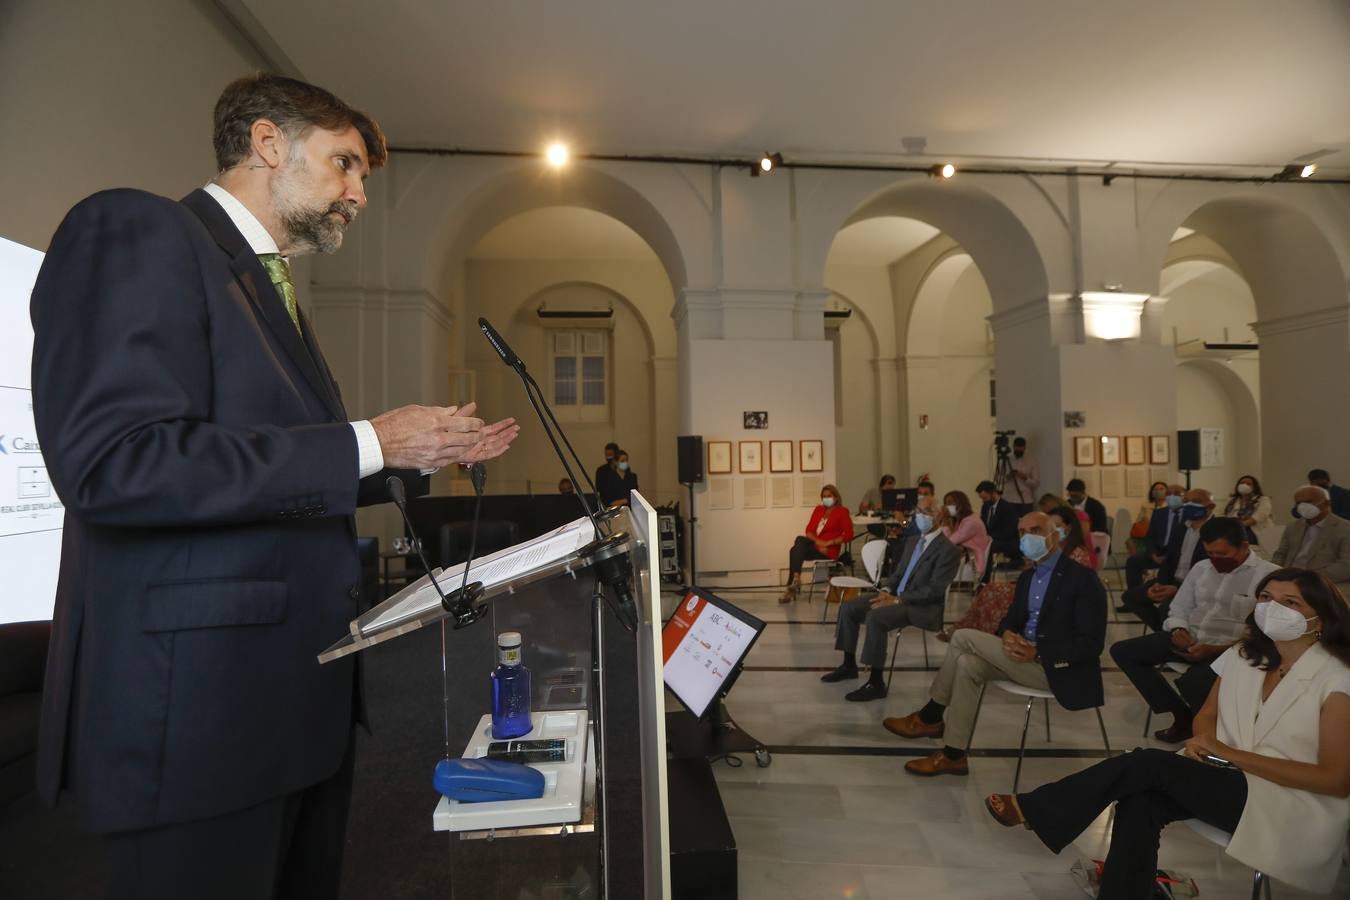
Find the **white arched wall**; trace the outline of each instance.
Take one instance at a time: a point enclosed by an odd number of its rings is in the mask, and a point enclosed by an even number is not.
[[[1350,396],[1350,300],[1347,296],[1346,277],[1350,245],[1341,193],[1301,190],[1299,185],[1271,185],[1233,190],[1220,197],[1185,185],[1175,185],[1162,196],[1144,220],[1145,249],[1162,259],[1167,247],[1158,248],[1160,230],[1184,225],[1220,245],[1250,287],[1257,317],[1254,327],[1260,344],[1261,454],[1264,487],[1274,497],[1288,496],[1312,466],[1330,467],[1350,443],[1350,422],[1343,416],[1328,416],[1327,398]],[[1283,505],[1276,504],[1277,518],[1284,519]]]
[[[887,414],[879,407],[878,342],[876,331],[865,312],[849,298],[836,292],[833,308],[849,310],[850,315],[836,325],[826,324],[827,338],[832,330],[838,337],[835,353],[837,383],[835,387],[836,484],[846,505],[856,509],[864,492],[877,484],[886,464],[880,457],[880,434],[882,417]]]
[[[1231,492],[1238,477],[1249,473],[1265,483],[1261,473],[1259,416],[1255,399],[1247,383],[1221,360],[1194,359],[1180,362],[1177,373],[1178,403],[1178,430],[1220,428],[1224,431],[1225,449],[1222,465],[1195,470],[1190,478],[1192,486],[1210,490],[1222,504]]]

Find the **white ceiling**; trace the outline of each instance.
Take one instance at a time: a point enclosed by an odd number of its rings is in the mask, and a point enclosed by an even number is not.
[[[614,0],[500,0],[494,3],[451,3],[428,0],[241,0],[300,72],[377,116],[395,144],[532,150],[559,136],[579,151],[743,156],[766,148],[802,159],[895,159],[905,137],[925,136],[928,155],[938,158],[1157,162],[1179,166],[1277,165],[1326,149],[1339,151],[1320,160],[1325,173],[1350,167],[1350,1],[1132,0],[1126,4],[981,0],[851,0],[847,3],[691,0],[662,4]]]
[[[636,232],[616,219],[602,213],[579,207],[544,207],[513,216],[489,231],[468,254],[471,259],[568,259],[633,260],[660,263],[656,254]]]
[[[895,217],[879,217],[863,220],[847,226],[839,231],[830,249],[829,264],[861,266],[886,266],[916,249],[939,233],[938,229],[919,220]]]

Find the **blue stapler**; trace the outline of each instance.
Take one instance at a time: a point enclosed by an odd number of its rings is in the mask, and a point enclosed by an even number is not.
[[[460,802],[482,802],[533,799],[543,796],[545,785],[544,774],[528,766],[500,760],[457,758],[440,760],[435,767],[433,783],[437,791],[448,798]]]

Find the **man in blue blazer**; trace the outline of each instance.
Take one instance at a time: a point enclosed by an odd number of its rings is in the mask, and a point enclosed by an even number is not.
[[[1099,707],[1104,702],[1100,663],[1106,628],[1105,593],[1097,574],[1060,553],[1058,535],[1047,515],[1038,512],[1025,515],[1019,522],[1022,554],[1035,563],[1018,578],[1013,604],[995,636],[972,629],[958,630],[930,691],[930,702],[904,718],[887,718],[883,723],[887,730],[906,738],[942,738],[944,747],[929,756],[907,762],[905,771],[922,776],[969,774],[965,749],[970,740],[981,692],[989,680],[1004,679],[1051,692],[1065,709],[1078,710]]]
[[[1163,496],[1164,505],[1154,510],[1151,515],[1144,550],[1126,559],[1126,588],[1137,588],[1143,585],[1145,571],[1155,569],[1165,562],[1174,542],[1180,542],[1182,535],[1181,507],[1184,501],[1185,488],[1179,484],[1172,484],[1167,486]]]
[[[352,775],[353,723],[364,718],[353,658],[320,667],[315,655],[345,632],[362,605],[353,513],[358,505],[387,500],[384,483],[391,473],[417,487],[421,473],[452,463],[486,460],[505,451],[518,430],[509,419],[487,427],[471,409],[408,407],[351,423],[307,318],[297,306],[287,257],[339,248],[344,230],[365,204],[364,177],[387,158],[383,137],[374,122],[324,90],[290,79],[260,74],[228,85],[214,112],[218,177],[180,202],[129,189],[96,193],[69,212],[53,239],[32,295],[34,413],[50,478],[67,510],[40,736],[37,787],[48,802],[69,791],[85,828],[105,835],[113,897],[336,897]]]

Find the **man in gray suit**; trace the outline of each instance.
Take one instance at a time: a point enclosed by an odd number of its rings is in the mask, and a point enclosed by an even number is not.
[[[960,560],[959,550],[941,532],[930,514],[918,511],[913,519],[919,533],[906,539],[895,570],[884,591],[874,596],[863,595],[841,605],[837,624],[836,648],[844,654],[843,664],[820,679],[828,683],[857,678],[859,673],[855,654],[860,627],[865,626],[866,633],[861,662],[870,667],[869,680],[845,696],[848,701],[861,702],[884,698],[887,694],[884,673],[889,632],[909,624],[932,632],[941,629],[946,588],[956,575]]]
[[[1350,522],[1332,514],[1330,496],[1326,489],[1315,485],[1305,485],[1297,490],[1294,495],[1296,520],[1285,527],[1279,547],[1273,555],[1273,560],[1277,565],[1307,569],[1323,574],[1338,587],[1343,594],[1350,597]]]

